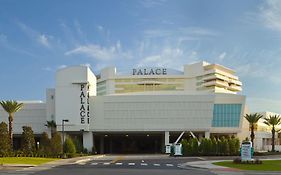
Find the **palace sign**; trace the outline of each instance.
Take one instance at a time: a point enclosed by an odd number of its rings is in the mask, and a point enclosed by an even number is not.
[[[167,69],[165,68],[144,68],[142,69],[133,69],[132,74],[133,75],[167,75]]]
[[[87,84],[81,84],[80,93],[80,114],[81,124],[89,123],[90,116],[89,112],[90,114],[89,99],[89,85]]]

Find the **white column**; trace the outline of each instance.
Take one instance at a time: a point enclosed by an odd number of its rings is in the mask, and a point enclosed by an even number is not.
[[[93,143],[93,133],[91,132],[83,132],[83,147],[87,149],[88,151],[92,151]]]
[[[208,131],[206,132],[205,133],[205,138],[209,139],[210,137],[210,132]]]
[[[169,136],[169,131],[165,131],[165,143],[164,141],[165,145],[168,145],[170,143],[169,138],[170,134]]]

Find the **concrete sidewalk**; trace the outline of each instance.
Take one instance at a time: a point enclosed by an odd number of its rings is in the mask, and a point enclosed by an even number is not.
[[[62,165],[74,164],[81,163],[85,163],[92,160],[104,157],[104,155],[94,155],[90,156],[78,157],[67,159],[61,159],[54,161],[49,162],[44,164],[39,165],[21,164],[0,164],[0,170],[11,170],[24,171],[28,171],[32,169],[33,171],[40,170],[50,169],[51,168]]]

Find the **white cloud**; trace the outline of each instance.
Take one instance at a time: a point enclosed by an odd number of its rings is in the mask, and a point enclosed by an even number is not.
[[[267,27],[274,30],[279,31],[281,32],[281,9],[281,1],[279,0],[266,0],[262,5],[260,8],[261,14],[261,18],[266,27]]]
[[[219,56],[220,57],[218,57],[220,61],[223,61],[226,55],[226,52],[222,52]]]
[[[174,30],[162,29],[153,29],[145,30],[144,33],[144,37],[147,38],[153,38],[166,37],[164,38],[170,37],[174,37],[176,36],[181,38],[185,37],[186,38],[190,38],[207,37],[215,36],[219,35],[219,33],[210,29],[208,29],[197,27],[181,27],[183,28],[172,29]]]
[[[25,24],[21,22],[17,22],[17,23],[22,31],[32,40],[36,42],[45,47],[49,48],[51,47],[51,43],[49,41],[50,38],[54,38],[52,36],[48,36],[44,34],[40,34],[40,32],[39,32],[34,29],[33,29]]]
[[[281,109],[280,108],[281,104],[281,100],[277,100],[261,98],[251,97],[247,97],[247,104],[249,104],[250,112],[260,112],[267,111],[272,112],[281,113]]]
[[[150,8],[160,6],[158,5],[162,5],[167,1],[165,0],[141,0],[139,1],[142,6],[146,8]]]
[[[91,67],[91,64],[89,63],[83,63],[85,64],[81,64],[81,65],[89,67]]]
[[[3,43],[7,41],[7,36],[4,34],[0,33],[0,42],[2,42]]]
[[[46,35],[42,34],[43,35],[39,35],[38,38],[38,42],[44,46],[49,47],[50,47],[50,44]]]
[[[126,52],[122,51],[122,47],[120,41],[118,41],[115,45],[108,47],[103,47],[99,45],[93,44],[85,45],[81,45],[73,49],[66,52],[65,51],[65,55],[70,55],[81,54],[86,56],[92,58],[99,60],[106,61],[114,59],[118,59],[118,58],[122,59],[126,59],[131,58],[131,54],[128,52]]]
[[[184,53],[184,51],[182,49],[178,48],[164,48],[159,54],[151,55],[144,58],[139,61],[137,65],[139,67],[154,67],[152,66],[161,67],[165,67],[174,68],[180,70],[182,70],[182,65],[187,63],[188,62],[193,62],[199,59],[196,57],[198,56],[196,51],[191,51],[188,53]]]
[[[99,31],[103,31],[104,29],[104,27],[100,25],[98,25],[97,28]]]
[[[67,67],[67,65],[62,65],[58,66],[58,69],[62,69]]]
[[[50,67],[45,67],[41,69],[45,70],[43,71],[47,71],[52,72],[54,70]]]

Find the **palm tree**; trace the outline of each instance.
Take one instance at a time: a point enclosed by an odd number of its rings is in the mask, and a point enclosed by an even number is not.
[[[265,118],[264,124],[268,125],[269,126],[273,128],[271,130],[272,134],[272,152],[275,152],[275,131],[276,133],[275,127],[276,125],[280,125],[281,123],[281,117],[278,115],[270,115],[269,117]]]
[[[250,128],[251,132],[250,138],[251,137],[252,146],[254,147],[254,143],[255,133],[254,135],[255,126],[256,126],[258,121],[260,121],[258,120],[264,116],[256,113],[254,114],[247,114],[244,116],[249,123]]]
[[[49,121],[47,121],[47,123],[48,124],[44,125],[51,129],[51,135],[53,135],[53,134],[56,130],[56,128],[57,126],[55,121],[53,120]]]
[[[1,101],[0,103],[3,108],[9,115],[8,119],[9,123],[9,136],[10,140],[11,148],[13,148],[13,126],[14,114],[20,110],[23,106],[23,103],[19,103],[16,101],[10,100],[6,100],[8,101]]]

